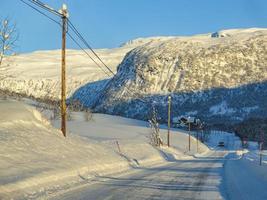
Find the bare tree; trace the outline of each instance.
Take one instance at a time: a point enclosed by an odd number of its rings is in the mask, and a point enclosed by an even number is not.
[[[11,22],[8,18],[5,18],[5,19],[1,21],[0,28],[0,68],[3,62],[3,58],[7,55],[9,55],[13,53],[18,39],[18,32],[16,26],[16,24],[12,23]]]

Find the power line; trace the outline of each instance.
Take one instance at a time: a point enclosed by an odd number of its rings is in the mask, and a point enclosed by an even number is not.
[[[69,19],[64,14],[57,11],[38,0],[28,0],[28,2],[30,2],[36,6],[45,10],[51,13],[61,17],[66,17],[67,19],[67,26],[68,24],[70,28],[75,34],[84,44],[95,56],[105,67],[113,76],[112,79],[115,77],[115,73],[109,68],[97,54],[84,38],[79,32]],[[67,34],[79,48],[83,50],[86,55],[109,77],[111,76],[99,65],[79,43],[80,42],[77,42],[71,34],[67,32]],[[19,0],[22,2],[46,17],[60,26],[62,25],[57,21],[43,12],[38,9],[30,4],[23,0]],[[135,92],[131,91],[125,83],[124,91],[136,98],[135,100],[138,100],[144,103],[148,103],[151,104],[151,102],[147,102],[143,100],[136,96]],[[104,91],[101,95],[102,96],[107,93],[106,92],[105,92],[105,88],[102,90]],[[106,85],[105,87],[106,87],[110,84],[106,84]],[[118,97],[119,99],[121,98],[119,97]]]
[[[54,14],[61,17],[64,16],[59,12],[57,11],[45,4],[38,0],[27,0],[30,1],[36,5]]]
[[[109,77],[111,76],[96,62],[92,57],[91,57],[87,51],[83,48],[82,47],[72,36],[68,31],[67,34],[74,43],[88,56],[101,70]]]
[[[50,19],[52,21],[61,26],[60,22],[57,21],[51,17],[47,15],[43,12],[38,9],[30,4],[30,3],[25,2],[24,0],[19,0],[30,7],[39,13]]]
[[[103,61],[97,54],[93,49],[84,38],[75,27],[69,19],[68,21],[68,25],[69,23],[70,27],[74,32],[81,40],[92,52],[98,59],[108,70],[111,74],[112,72],[112,75],[116,75],[115,74]]]
[[[28,0],[29,4],[25,1],[24,0],[20,0],[21,2],[30,7],[39,13],[46,17],[60,26],[61,26],[61,24],[54,19],[38,9],[38,6],[39,7],[51,13],[61,17],[63,20],[62,24],[63,29],[62,42],[63,40],[62,47],[62,84],[61,113],[62,117],[61,129],[64,136],[66,136],[66,105],[65,100],[66,102],[65,89],[65,47],[66,33],[86,54],[105,74],[109,76],[109,74],[99,65],[79,43],[73,38],[71,34],[67,32],[67,25],[69,25],[71,29],[85,45],[87,47],[91,50],[91,51],[96,57],[108,70],[113,76],[114,77],[115,76],[114,72],[110,69],[96,53],[84,38],[78,31],[72,23],[68,20],[67,15],[67,11],[65,14],[63,9],[62,14],[61,14],[54,10],[50,8],[41,2],[37,0]],[[106,87],[110,84],[106,84],[105,88],[103,88],[103,91],[100,96],[103,97],[106,93]],[[125,91],[131,94],[129,89],[128,89],[126,85],[125,86]],[[145,102],[137,98],[135,99],[140,101]],[[34,4],[37,8],[30,4],[30,3]],[[95,103],[99,102],[102,98],[101,98]],[[119,96],[118,99],[122,99]],[[134,92],[132,95],[134,96]]]
[[[88,47],[101,62],[109,71],[110,72],[115,76],[114,72],[106,65],[103,61],[96,53],[84,38],[75,27],[71,22],[72,21],[68,20],[70,27],[83,43]],[[137,97],[136,96],[133,91],[130,90],[132,89],[130,89],[125,85],[126,92],[131,95],[132,95],[138,100],[143,102],[144,103],[146,102],[142,100]]]
[[[67,33],[68,35],[75,44],[90,58],[109,78],[111,76],[95,61],[84,48],[82,48],[80,44],[72,37],[70,33]],[[22,2],[32,8],[39,13],[43,15],[51,20],[60,26],[62,25],[60,23],[49,16],[47,15],[46,14],[35,7],[28,3],[23,0],[19,0]],[[33,3],[36,1],[28,0],[28,1]]]
[[[114,77],[115,75],[115,74],[104,62],[97,54],[84,38],[75,27],[68,18],[68,24],[69,24],[71,29],[76,35],[84,44],[87,48],[88,47],[91,51],[97,58],[108,70]],[[76,45],[93,61],[109,78],[111,76],[93,59],[90,55],[74,38],[68,31],[67,34]],[[46,10],[51,13],[55,14],[59,16],[63,16],[61,14],[51,8],[47,7],[46,5],[41,2],[37,0],[27,0],[30,2]],[[22,2],[35,10],[39,13],[43,15],[54,22],[60,26],[62,25],[57,21],[55,20],[51,17],[47,15],[43,12],[23,0],[19,0]],[[138,100],[144,103],[146,103],[146,102],[142,100],[134,94],[136,93],[132,91],[125,85],[125,90],[128,94],[132,95]]]
[[[75,27],[70,21],[71,20],[68,20],[71,30],[74,31],[74,32],[84,44],[88,47],[101,62],[109,71],[114,77],[115,75],[114,73],[103,61],[96,53],[84,38]],[[140,102],[146,103],[146,102],[138,98],[135,94],[135,92],[131,91],[132,90],[125,85],[125,90],[128,94],[133,95],[136,99],[137,100],[142,101]]]

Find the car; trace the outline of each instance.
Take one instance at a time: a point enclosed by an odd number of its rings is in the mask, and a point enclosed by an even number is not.
[[[218,144],[219,147],[224,147],[225,145],[223,141],[220,141]]]

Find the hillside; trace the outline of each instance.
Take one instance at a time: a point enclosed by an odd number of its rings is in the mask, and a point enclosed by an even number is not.
[[[148,118],[152,103],[156,106],[162,121],[166,122],[167,116],[167,96],[172,94],[172,112],[173,116],[181,116],[185,115],[196,116],[211,124],[229,124],[236,123],[251,117],[267,117],[267,72],[266,68],[267,60],[267,29],[243,29],[229,30],[208,34],[199,35],[188,37],[171,37],[164,40],[155,40],[135,48],[126,55],[122,62],[118,67],[118,71],[115,77],[105,87],[97,102],[94,105],[89,97],[94,96],[87,87],[82,88],[75,93],[73,97],[80,100],[83,103],[89,106],[96,106],[95,110],[99,112],[103,112],[135,118],[144,119]]]
[[[38,51],[31,53],[23,54],[19,54],[5,59],[1,68],[0,66],[0,90],[23,95],[24,96],[43,99],[58,100],[60,97],[60,92],[61,54],[61,50],[52,50],[50,51]],[[89,82],[91,82],[109,78],[82,50],[67,50],[66,55],[67,69],[66,74],[67,78],[67,95],[69,96],[77,89],[81,86]],[[112,71],[116,72],[117,65],[121,62],[126,53],[135,47],[135,45],[126,45],[128,46],[112,49],[100,49],[96,50],[97,53],[111,69]]]
[[[39,51],[11,56],[4,59],[3,64],[0,68],[0,92],[7,94],[18,94],[25,97],[29,97],[41,100],[45,100],[49,99],[51,101],[59,100],[60,96],[61,59],[61,50],[49,50],[45,51]],[[100,64],[102,69],[93,62],[83,51],[68,49],[66,53],[66,58],[67,66],[66,64],[67,96],[69,97],[79,88],[88,84],[101,83],[100,87],[97,88],[93,87],[96,93],[109,81],[110,77],[106,74],[107,70]],[[120,64],[127,52],[138,46],[154,41],[167,40],[163,37],[157,37],[155,38],[140,38],[124,43],[120,47],[111,49],[95,49],[95,51],[108,67],[116,74],[118,64]],[[92,53],[88,54],[95,59]]]

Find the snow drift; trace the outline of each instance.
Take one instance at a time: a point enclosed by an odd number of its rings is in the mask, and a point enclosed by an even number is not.
[[[97,142],[87,140],[77,136],[70,135],[66,138],[63,137],[60,131],[54,128],[33,108],[17,102],[11,101],[6,102],[0,101],[0,108],[1,112],[0,117],[0,167],[0,198],[9,198],[13,197],[21,198],[25,195],[34,196],[37,188],[45,191],[49,185],[51,191],[62,185],[62,180],[69,180],[78,182],[95,174],[104,174],[113,173],[130,168],[130,163],[116,151],[115,144],[114,148],[110,148],[106,145],[101,145]],[[142,144],[142,152],[138,151],[132,151],[131,155],[136,157],[140,163],[148,159],[156,161],[162,160],[157,150],[154,149],[149,145]],[[138,153],[141,157],[137,157]],[[65,182],[70,184],[70,181]]]

